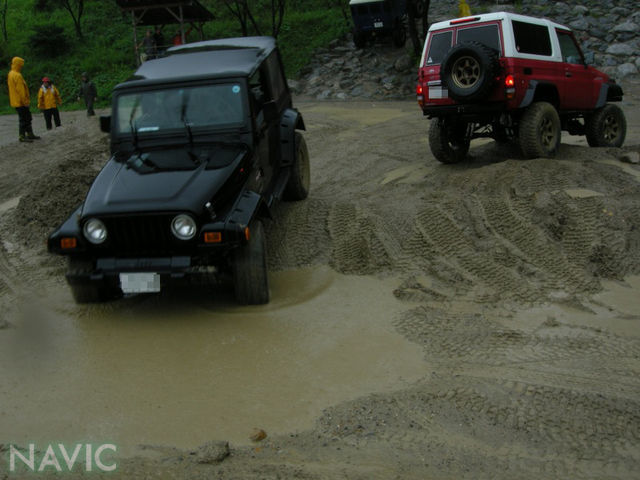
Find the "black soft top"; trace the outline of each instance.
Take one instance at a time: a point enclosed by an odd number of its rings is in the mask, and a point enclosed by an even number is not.
[[[248,77],[256,71],[262,62],[276,47],[275,40],[271,37],[241,37],[197,42],[169,48],[165,57],[147,61],[140,66],[131,79],[114,87],[117,89],[152,83],[160,83],[167,80],[172,81],[213,78]]]

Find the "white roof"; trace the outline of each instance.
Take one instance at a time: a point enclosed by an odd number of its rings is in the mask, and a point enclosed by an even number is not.
[[[438,30],[452,27],[451,22],[456,21],[475,18],[475,21],[467,23],[461,23],[461,25],[469,25],[480,22],[510,20],[522,21],[557,28],[569,29],[568,27],[551,21],[547,19],[522,15],[509,12],[495,12],[491,13],[476,15],[460,18],[456,18],[432,24],[428,31]]]

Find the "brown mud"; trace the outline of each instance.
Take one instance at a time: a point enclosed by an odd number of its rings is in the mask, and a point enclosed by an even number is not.
[[[640,96],[629,94],[623,105],[628,121],[627,143],[622,149],[588,148],[583,138],[565,136],[557,159],[523,160],[513,146],[474,141],[468,162],[442,166],[430,155],[426,137],[428,122],[411,102],[300,102],[312,163],[312,192],[305,202],[281,204],[267,227],[273,301],[265,307],[236,308],[229,289],[171,289],[150,297],[133,297],[101,305],[75,306],[64,282],[64,261],[45,252],[46,235],[74,209],[107,157],[107,140],[97,129],[96,120],[64,111],[62,127],[25,146],[12,140],[15,117],[0,117],[0,375],[3,380],[0,390],[0,479],[7,468],[6,444],[93,442],[118,444],[118,478],[347,478],[351,479],[498,478],[635,478],[640,463],[640,167],[619,162],[623,151],[640,152]],[[222,442],[230,442],[229,455],[210,456],[205,452]],[[255,444],[250,440],[255,428],[265,430],[267,438]]]

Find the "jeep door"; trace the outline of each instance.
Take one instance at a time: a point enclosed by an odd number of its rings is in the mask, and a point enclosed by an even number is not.
[[[596,72],[587,66],[585,62],[584,57],[572,33],[566,30],[556,29],[557,36],[562,57],[562,70],[559,85],[560,89],[561,109],[566,110],[586,110],[594,108],[602,82],[596,82]]]

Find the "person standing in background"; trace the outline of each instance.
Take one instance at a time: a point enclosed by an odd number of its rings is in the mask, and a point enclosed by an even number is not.
[[[42,79],[43,83],[38,93],[38,108],[43,111],[47,131],[52,129],[52,116],[56,127],[61,126],[60,116],[57,108],[62,102],[58,89],[53,84],[47,76]]]
[[[155,58],[159,57],[164,51],[165,47],[164,42],[164,37],[162,33],[162,26],[156,26],[155,32],[153,36],[155,47]]]
[[[24,142],[28,142],[41,138],[33,133],[32,126],[32,116],[29,108],[30,104],[30,97],[28,87],[21,73],[24,63],[24,59],[17,57],[12,58],[11,70],[7,77],[9,97],[11,106],[16,109],[19,119],[19,141]]]
[[[82,79],[78,95],[78,100],[83,97],[87,110],[87,116],[91,116],[95,115],[93,107],[94,103],[97,99],[97,90],[93,82],[89,78],[88,74],[84,71],[81,76]]]

